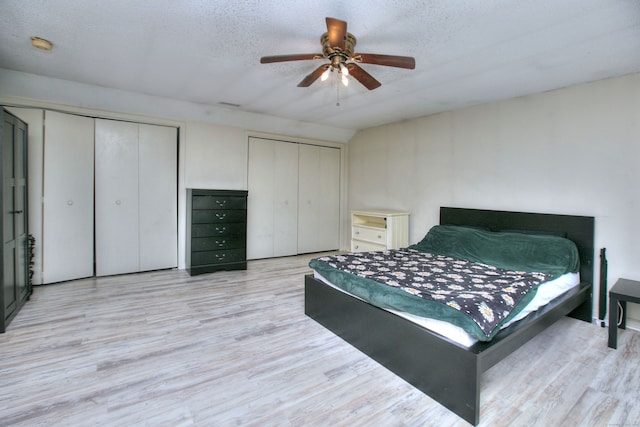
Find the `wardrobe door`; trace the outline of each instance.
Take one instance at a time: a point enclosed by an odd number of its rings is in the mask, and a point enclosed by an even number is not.
[[[139,124],[139,251],[140,271],[177,267],[177,128]]]
[[[2,260],[1,271],[2,295],[0,295],[2,302],[0,309],[3,315],[0,319],[0,331],[5,332],[5,321],[9,321],[17,312],[19,308],[19,298],[16,283],[17,272],[16,268],[17,252],[16,223],[15,211],[17,207],[14,198],[14,187],[15,183],[14,170],[14,142],[16,138],[16,129],[19,124],[17,120],[2,110],[0,110],[0,116],[2,120],[0,127],[2,131],[0,151],[2,177],[1,181],[2,189],[2,199],[1,203],[2,211]]]
[[[14,232],[16,256],[14,267],[15,267],[15,280],[19,301],[23,304],[31,292],[28,280],[29,275],[28,208],[27,179],[27,147],[28,135],[27,124],[16,118],[17,123],[14,144],[14,163],[13,168],[14,174],[13,185],[14,207],[13,213],[15,224]]]
[[[297,253],[297,215],[298,193],[297,183],[298,165],[298,144],[257,138],[249,138],[247,230],[247,258],[252,259],[292,255]]]
[[[94,272],[94,136],[94,119],[80,116],[45,111],[44,149],[42,252],[42,283],[51,283],[92,276]]]
[[[339,249],[340,165],[340,150],[336,148],[300,144],[299,153],[299,196],[298,223],[298,253],[306,253]]]
[[[96,119],[95,126],[95,241],[96,275],[99,276],[135,272],[139,271],[138,182],[138,124],[111,120]]]
[[[0,206],[2,213],[2,226],[0,233],[2,244],[0,248],[2,264],[0,266],[0,332],[5,332],[7,325],[26,301],[31,292],[28,279],[27,181],[26,177],[27,141],[27,124],[0,107],[0,158],[2,199],[0,201]]]

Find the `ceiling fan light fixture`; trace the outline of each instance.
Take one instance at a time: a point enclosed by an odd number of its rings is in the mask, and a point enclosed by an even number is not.
[[[349,74],[349,72],[347,68],[344,64],[345,63],[340,63],[340,70],[343,76],[348,76]]]
[[[341,79],[342,83],[345,87],[348,87],[349,81],[346,75],[344,74],[343,74]]]
[[[331,72],[331,67],[327,67],[327,69],[322,73],[321,77],[321,81],[326,81],[328,79]]]

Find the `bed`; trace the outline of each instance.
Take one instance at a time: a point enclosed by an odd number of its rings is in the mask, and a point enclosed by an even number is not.
[[[594,244],[594,217],[442,207],[440,211],[440,225],[464,226],[496,231],[510,231],[560,234],[575,243],[579,259],[579,284],[524,318],[494,333],[489,340],[476,342],[467,346],[406,319],[394,312],[379,307],[340,290],[310,275],[305,276],[305,314],[324,326],[471,424],[476,425],[480,417],[480,375],[561,317],[568,315],[587,322],[592,321],[592,300]]]

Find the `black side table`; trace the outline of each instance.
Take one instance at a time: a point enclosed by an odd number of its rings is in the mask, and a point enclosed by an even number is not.
[[[617,349],[617,322],[619,313],[618,306],[619,302],[623,310],[620,328],[626,329],[626,302],[640,303],[640,281],[636,281],[627,279],[620,278],[609,291],[609,331],[608,346],[613,349]]]

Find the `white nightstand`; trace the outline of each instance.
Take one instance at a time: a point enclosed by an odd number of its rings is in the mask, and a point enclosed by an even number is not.
[[[354,210],[351,214],[351,223],[352,227],[351,242],[351,251],[356,252],[373,251],[389,249],[395,249],[408,246],[409,222],[409,213],[405,212],[382,210]]]

